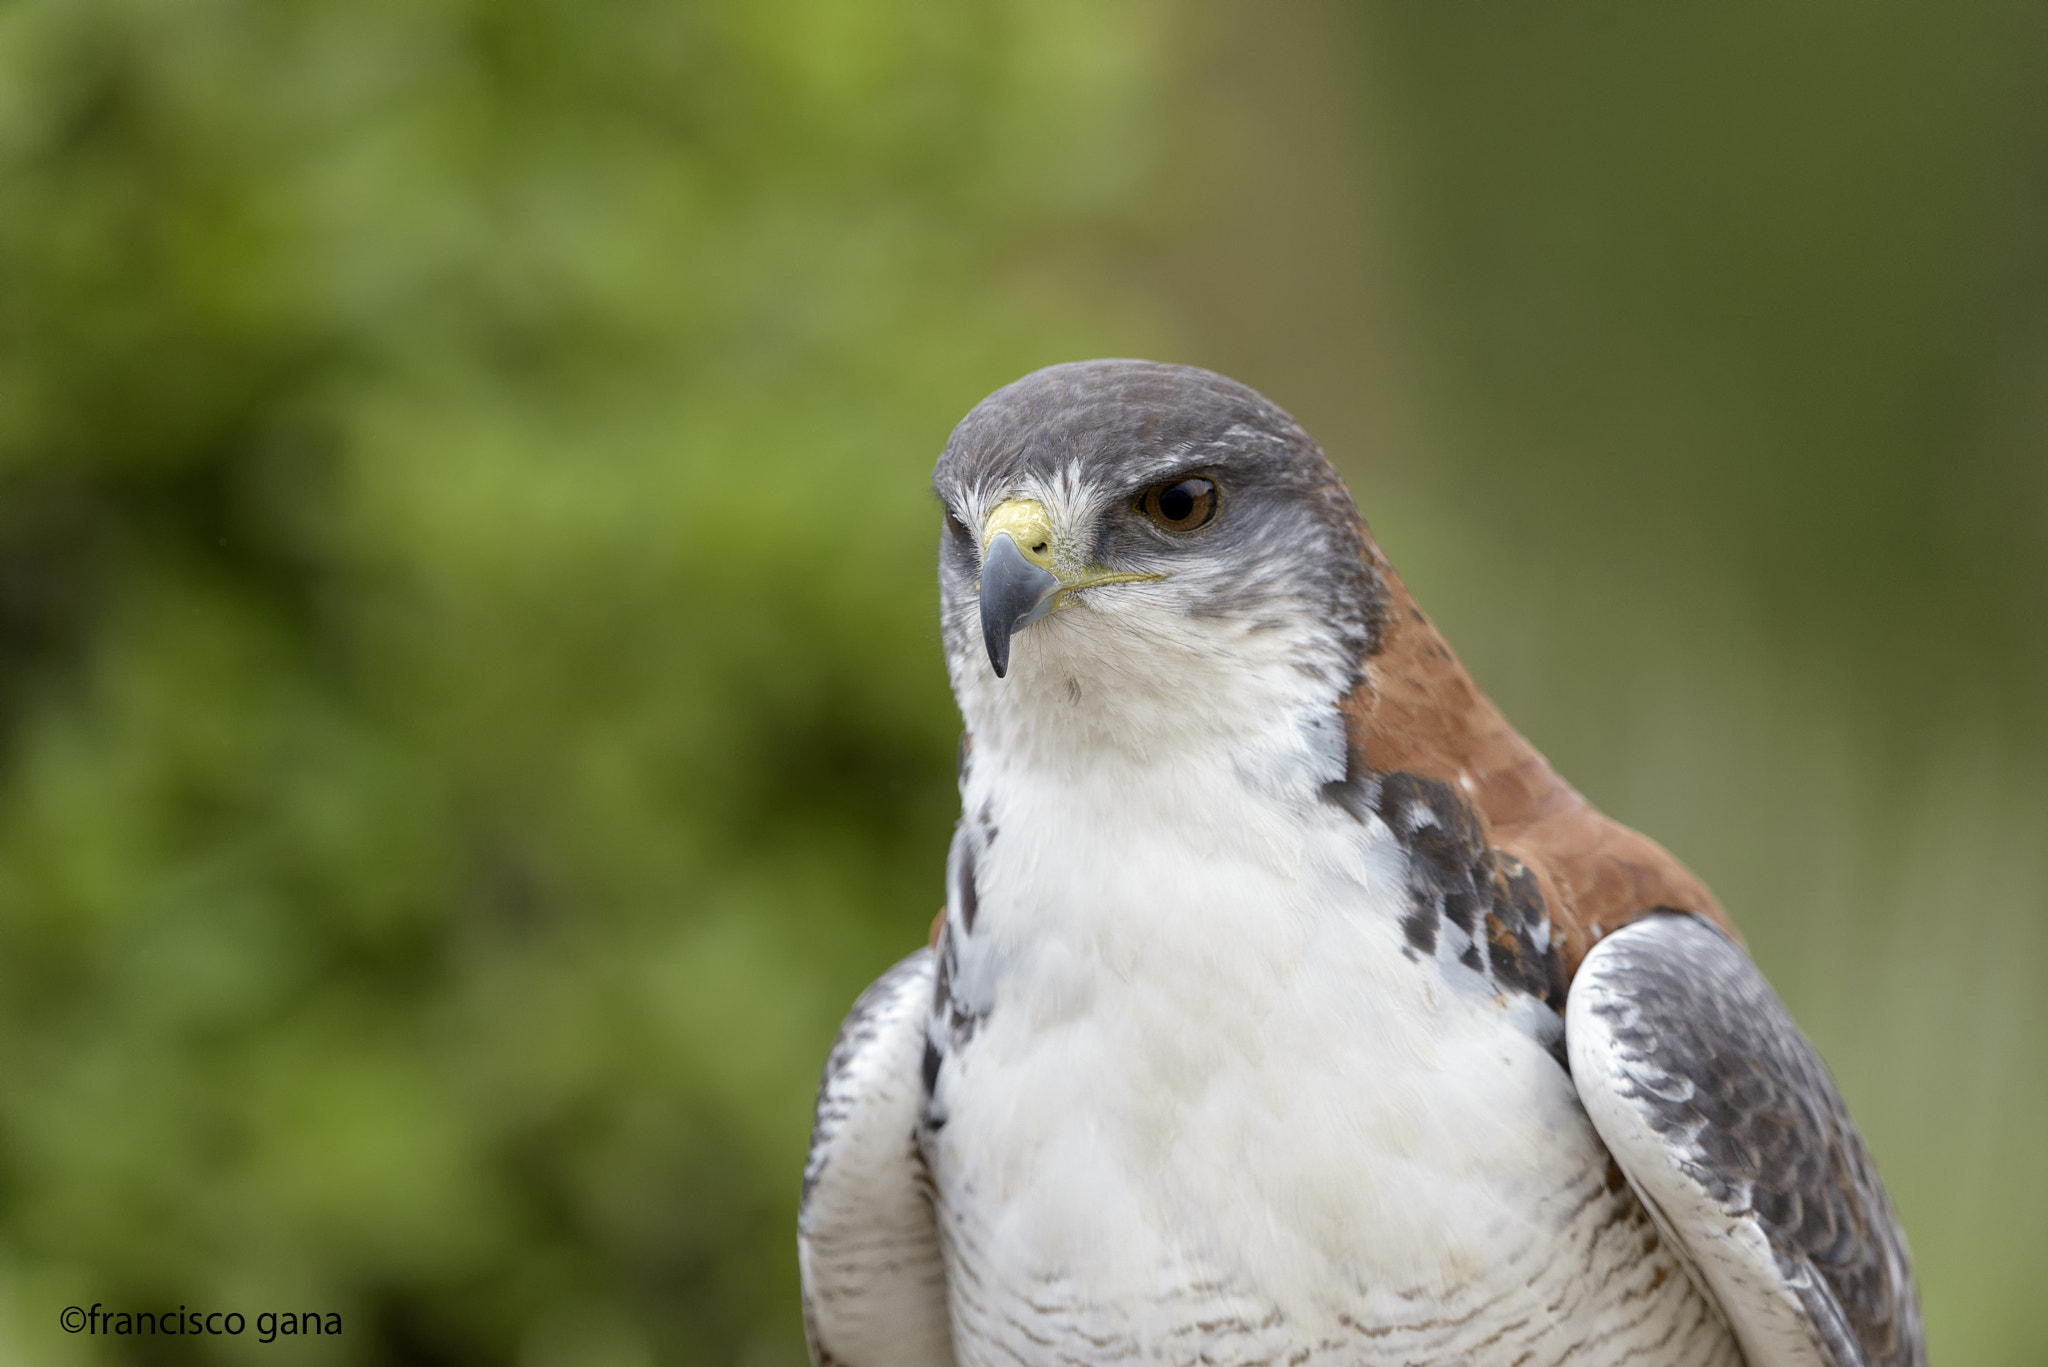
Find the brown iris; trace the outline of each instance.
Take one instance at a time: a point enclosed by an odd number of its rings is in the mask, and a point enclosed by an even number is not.
[[[1201,477],[1191,477],[1152,487],[1144,491],[1137,503],[1138,511],[1167,531],[1178,533],[1191,532],[1208,523],[1214,516],[1217,504],[1216,488],[1212,481]]]

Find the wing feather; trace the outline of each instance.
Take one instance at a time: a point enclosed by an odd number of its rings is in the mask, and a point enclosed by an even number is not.
[[[821,1081],[799,1215],[799,1255],[807,1336],[816,1367],[955,1367],[947,1304],[945,1270],[914,1133],[925,1101],[921,1069],[934,987],[934,956],[926,947],[894,965],[855,1002],[832,1048]]]
[[[1658,912],[1613,933],[1591,950],[1573,981],[1567,1007],[1567,1045],[1576,1087],[1599,1133],[1654,1216],[1724,1312],[1752,1367],[1925,1367],[1916,1291],[1902,1233],[1877,1173],[1825,1067],[1753,963],[1711,924],[1692,916]]]

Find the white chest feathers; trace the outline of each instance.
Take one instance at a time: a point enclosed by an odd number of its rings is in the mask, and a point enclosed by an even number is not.
[[[960,1364],[1144,1361],[1219,1363],[1621,1362],[1739,1365],[1732,1343],[1609,1162],[1550,1043],[1559,1027],[1547,1005],[1405,950],[1406,854],[1391,832],[1306,795],[1281,796],[1229,766],[1163,765],[1050,776],[979,755],[965,783],[928,1067],[933,1083],[924,1142],[947,1265]]]

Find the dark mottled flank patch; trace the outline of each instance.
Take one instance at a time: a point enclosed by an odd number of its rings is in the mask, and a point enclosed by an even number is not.
[[[952,994],[952,979],[958,953],[953,942],[952,927],[948,925],[942,930],[937,949],[937,970],[935,975],[933,995],[933,1019],[948,1020],[954,1009]]]
[[[1435,955],[1438,919],[1434,909],[1419,907],[1403,919],[1402,926],[1409,945],[1426,957]]]
[[[970,733],[963,730],[959,740],[956,759],[956,780],[959,786],[964,788],[968,780],[971,768],[972,738]]]
[[[1504,975],[1512,976],[1519,970],[1518,947],[1513,934],[1499,917],[1489,912],[1485,919],[1489,965],[1497,979]]]
[[[1881,1367],[1924,1367],[1925,1355],[1917,1297],[1902,1235],[1882,1183],[1824,1065],[1759,971],[1735,945],[1701,918],[1660,910],[1604,941],[1586,968],[1605,988],[1591,1012],[1609,1033],[1625,1075],[1620,1092],[1681,1157],[1686,1174],[1732,1213],[1754,1212],[1789,1283],[1825,1339],[1838,1323],[1855,1339],[1836,1359]],[[1810,1268],[1820,1285],[1801,1276]]]
[[[1441,909],[1444,918],[1470,936],[1476,936],[1482,898],[1474,888],[1463,886],[1446,890]]]
[[[1496,990],[1527,993],[1562,1013],[1567,987],[1561,957],[1552,939],[1547,909],[1532,873],[1513,858],[1488,845],[1478,816],[1469,800],[1446,783],[1401,771],[1383,774],[1355,773],[1324,787],[1323,797],[1362,821],[1373,817],[1384,823],[1409,854],[1407,876],[1410,904],[1401,926],[1412,954],[1435,956],[1444,924],[1455,927],[1468,941],[1455,956],[1460,965],[1487,974]]]
[[[1378,795],[1377,776],[1358,768],[1355,751],[1347,756],[1347,771],[1343,778],[1325,783],[1320,790],[1322,800],[1340,808],[1363,824],[1371,815]]]
[[[991,819],[988,802],[984,802],[978,814],[971,820],[965,817],[956,825],[948,860],[949,895],[947,900],[951,923],[959,934],[972,934],[976,927],[979,903],[978,868],[980,857],[994,842],[997,832]]]
[[[965,843],[959,855],[955,883],[955,894],[964,932],[973,933],[978,906],[978,891],[976,879],[976,861],[973,846]]]
[[[949,902],[939,921],[934,949],[936,960],[924,1063],[927,1093],[926,1128],[933,1131],[944,1125],[944,1116],[930,1100],[931,1089],[948,1055],[971,1040],[988,1013],[985,1005],[978,1010],[955,993],[961,939],[975,932],[979,907],[978,859],[996,836],[986,802],[973,820],[965,817],[956,825],[948,863]]]
[[[949,1048],[957,1048],[970,1041],[987,1015],[985,1010],[976,1010],[960,1000],[952,988],[957,972],[958,954],[951,925],[941,933],[934,987],[933,1017],[945,1026]]]
[[[932,1011],[928,1025],[922,1068],[926,1099],[922,1129],[931,1134],[945,1127],[947,1116],[934,1097],[935,1085],[948,1055],[971,1041],[988,1012],[974,1010],[955,995],[953,985],[957,970],[957,950],[954,927],[950,922],[943,927],[936,950],[937,963],[933,986]]]

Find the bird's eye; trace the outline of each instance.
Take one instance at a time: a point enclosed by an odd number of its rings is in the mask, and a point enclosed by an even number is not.
[[[1191,532],[1208,523],[1215,515],[1217,504],[1216,485],[1203,477],[1190,477],[1172,483],[1155,486],[1144,491],[1137,502],[1137,510],[1165,530],[1178,533]]]

